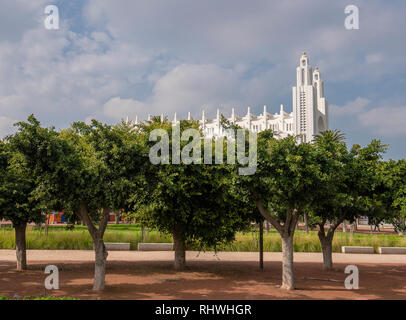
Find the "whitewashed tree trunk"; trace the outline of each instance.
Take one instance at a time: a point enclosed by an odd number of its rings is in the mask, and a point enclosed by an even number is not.
[[[325,229],[325,220],[319,224],[319,229],[318,236],[321,244],[323,256],[323,270],[330,270],[333,268],[332,249],[332,244],[335,231],[341,223],[345,224],[344,217],[337,219],[334,223],[330,223],[326,234]]]
[[[111,209],[107,207],[103,208],[103,212],[97,228],[93,223],[89,216],[86,203],[80,203],[80,209],[78,213],[81,219],[85,224],[92,238],[95,252],[95,269],[93,290],[98,291],[102,291],[105,286],[106,261],[107,259],[108,253],[104,244],[103,238],[107,225],[109,216]]]
[[[293,261],[293,234],[286,236],[282,236],[282,253],[283,257],[282,262],[282,283],[281,288],[289,290],[294,290],[295,288],[294,280]]]
[[[15,225],[15,234],[16,252],[17,266],[17,270],[26,270],[27,268],[26,255],[26,224],[23,224],[19,225]]]
[[[294,274],[293,255],[293,241],[294,233],[301,213],[299,209],[289,208],[286,213],[285,221],[280,222],[275,214],[269,211],[263,205],[262,201],[257,196],[254,191],[254,195],[256,198],[256,203],[258,208],[261,215],[275,227],[279,233],[281,237],[282,243],[282,283],[281,288],[289,290],[294,290],[295,288]]]
[[[325,237],[324,239],[320,239],[321,244],[322,248],[323,258],[323,269],[326,270],[330,270],[333,268],[332,253],[332,242],[333,238],[331,237]]]
[[[93,290],[98,291],[104,290],[105,284],[106,262],[108,254],[103,240],[99,238],[94,240],[95,260],[95,268],[94,281]]]

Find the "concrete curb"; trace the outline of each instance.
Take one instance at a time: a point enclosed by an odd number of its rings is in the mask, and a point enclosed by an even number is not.
[[[138,251],[173,251],[173,243],[138,243]]]
[[[105,245],[107,250],[110,251],[129,251],[130,249],[130,243],[116,243],[106,242]]]
[[[406,254],[406,247],[379,247],[378,250],[379,253],[382,254]]]
[[[374,252],[374,247],[360,246],[342,246],[342,253],[347,253],[366,254],[373,254]]]

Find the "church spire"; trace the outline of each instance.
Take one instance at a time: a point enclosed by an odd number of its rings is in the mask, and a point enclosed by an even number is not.
[[[318,67],[316,66],[314,71],[313,74],[313,83],[316,89],[317,93],[317,98],[324,98],[324,84],[321,78],[321,75]]]
[[[309,60],[307,55],[306,52],[303,52],[300,58],[299,65],[297,69],[297,87],[309,85],[313,84],[312,83],[312,71],[309,65]]]
[[[313,140],[314,136],[327,129],[328,129],[328,105],[327,101],[324,97],[323,81],[321,79],[318,67],[317,66],[313,72],[309,64],[309,60],[306,53],[304,51],[300,58],[299,65],[297,68],[297,86],[292,88],[293,106],[293,117],[294,115],[293,132],[297,135],[301,134],[301,142],[309,142]]]

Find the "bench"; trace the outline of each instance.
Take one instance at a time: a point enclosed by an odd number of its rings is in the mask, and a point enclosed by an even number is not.
[[[173,243],[138,243],[138,251],[173,251]]]
[[[382,254],[406,254],[406,247],[379,247],[378,250],[379,253]]]
[[[105,242],[105,246],[108,251],[129,251],[130,249],[130,243],[121,243]]]
[[[362,246],[342,246],[342,253],[347,253],[366,254],[373,254],[374,252],[374,247]]]

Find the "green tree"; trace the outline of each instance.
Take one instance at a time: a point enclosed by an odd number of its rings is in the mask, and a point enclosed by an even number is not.
[[[132,186],[129,182],[138,172],[138,165],[142,163],[136,136],[131,132],[131,128],[123,123],[113,127],[102,124],[94,120],[88,125],[82,122],[74,123],[71,128],[58,133],[51,129],[42,128],[36,118],[30,117],[28,122],[20,124],[19,136],[27,136],[31,138],[19,144],[19,150],[24,156],[37,177],[37,190],[48,202],[53,208],[64,209],[72,218],[77,217],[85,224],[93,240],[95,253],[95,273],[93,290],[103,290],[105,283],[105,278],[107,251],[104,244],[103,238],[110,212],[125,208]],[[43,155],[40,150],[47,150]]]
[[[192,163],[186,165],[184,155],[191,155],[198,150],[204,150],[204,142],[201,138],[198,121],[181,121],[177,128],[165,119],[161,121],[158,117],[154,117],[150,122],[139,128],[143,132],[145,144],[151,151],[155,147],[161,145],[161,150],[157,153],[161,158],[160,162],[155,164],[148,162],[150,179],[141,193],[135,193],[132,198],[134,202],[134,209],[138,214],[140,221],[146,225],[173,235],[175,255],[174,266],[176,270],[184,269],[186,262],[185,256],[186,246],[192,244],[200,248],[216,247],[221,244],[232,241],[237,231],[247,227],[249,220],[244,207],[238,207],[239,201],[230,191],[230,183],[232,166],[225,164],[215,164],[214,152],[210,156],[212,164],[204,164],[204,152],[198,154]],[[176,135],[182,136],[189,129],[195,129],[194,133],[199,132],[197,137],[190,136],[185,139],[175,140]],[[181,163],[174,163],[177,157],[173,150],[178,150],[182,155]],[[149,140],[155,131],[160,134],[158,142]],[[214,141],[211,141],[210,151],[214,151]],[[223,156],[225,147],[219,152]],[[142,191],[140,187],[137,191]]]
[[[332,243],[335,231],[340,224],[345,220],[351,220],[354,210],[350,210],[353,203],[352,197],[348,193],[353,186],[347,184],[352,177],[351,162],[353,158],[348,151],[344,138],[344,134],[338,131],[332,131],[328,130],[323,132],[315,137],[315,144],[317,156],[317,161],[323,174],[323,181],[318,189],[314,190],[313,202],[308,209],[309,218],[311,226],[319,226],[318,236],[321,244],[323,255],[323,269],[332,269]],[[348,210],[342,210],[344,205],[348,206]],[[328,226],[326,231],[327,221]]]
[[[395,231],[404,234],[406,231],[406,159],[401,159],[397,161],[392,160],[382,163],[382,181],[383,181],[381,197],[378,199],[380,207],[384,213],[381,213],[380,218],[381,220],[385,220],[393,224]]]
[[[338,131],[332,131],[328,130],[323,132],[315,137],[315,144],[317,156],[317,162],[319,163],[321,172],[323,172],[323,181],[319,188],[315,190],[313,202],[309,207],[310,221],[310,225],[319,227],[318,236],[321,244],[323,255],[323,269],[332,269],[332,243],[335,231],[340,224],[345,220],[352,220],[351,214],[355,210],[341,210],[344,204],[350,207],[353,203],[351,195],[348,195],[349,188],[353,187],[347,184],[352,177],[351,164],[352,158],[344,141],[344,134]],[[327,221],[328,226],[326,231]]]
[[[26,251],[26,230],[27,224],[32,222],[38,223],[42,221],[42,212],[45,208],[41,206],[37,192],[35,176],[22,155],[15,149],[15,143],[18,138],[18,134],[13,136],[9,136],[6,141],[0,141],[0,218],[4,218],[12,221],[15,232],[16,255],[17,261],[17,270],[26,270],[27,266]]]
[[[263,217],[272,224],[281,236],[283,256],[282,265],[282,288],[290,290],[294,289],[293,256],[293,237],[299,217],[312,201],[313,191],[321,182],[319,168],[315,159],[316,154],[313,145],[309,143],[298,144],[293,136],[278,140],[274,138],[271,131],[265,131],[260,133],[258,140],[258,163],[256,175],[240,178],[243,184],[252,194],[258,208]]]
[[[317,225],[319,229],[318,234],[323,254],[323,269],[327,270],[333,268],[332,253],[332,242],[336,228],[346,220],[353,222],[358,216],[370,213],[376,214],[377,210],[371,204],[371,200],[376,196],[379,183],[378,171],[381,154],[386,149],[379,141],[374,140],[367,146],[362,148],[357,144],[348,152],[344,139],[344,135],[338,131],[326,131],[315,137],[316,154],[323,180],[318,189],[314,190],[313,201],[309,208],[312,224]]]
[[[129,182],[139,174],[139,169],[144,161],[142,157],[136,135],[131,132],[131,128],[123,123],[113,127],[93,120],[89,125],[82,122],[74,123],[71,129],[62,132],[61,136],[77,155],[77,161],[71,171],[69,179],[72,183],[69,187],[69,193],[64,193],[64,200],[65,208],[76,215],[86,226],[93,240],[95,253],[95,267],[94,290],[103,290],[105,283],[106,261],[108,254],[103,239],[110,213],[128,208],[128,201],[133,185]],[[59,187],[67,188],[66,183],[61,183]]]

